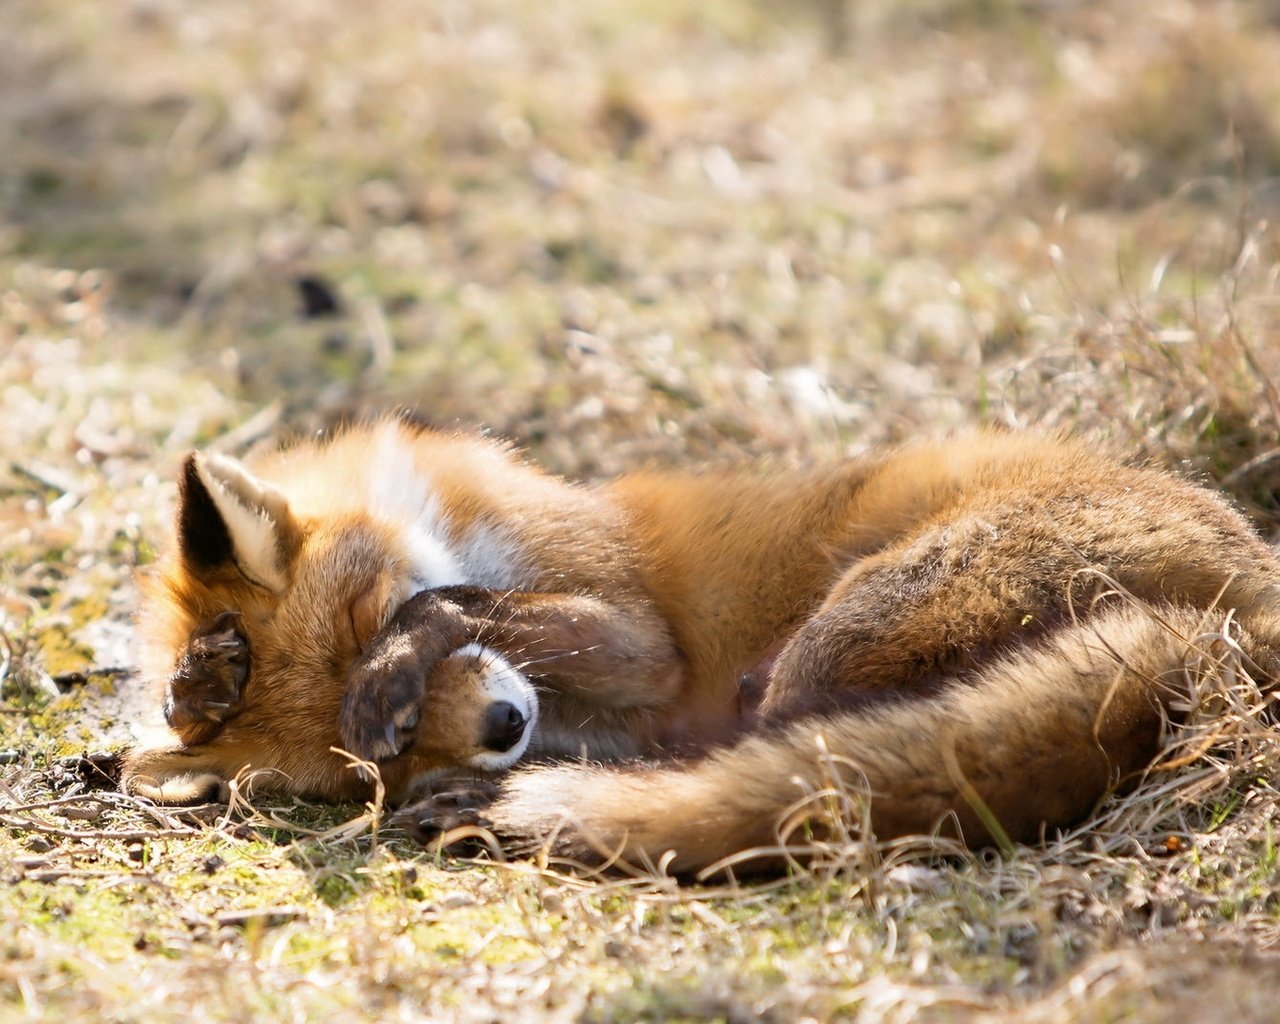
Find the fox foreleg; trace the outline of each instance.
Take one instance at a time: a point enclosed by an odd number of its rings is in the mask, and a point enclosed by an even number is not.
[[[549,689],[566,692],[578,699],[610,707],[634,707],[660,705],[674,696],[679,683],[683,659],[658,614],[642,606],[623,607],[586,595],[527,592],[502,592],[470,587],[449,587],[435,592],[458,605],[467,617],[479,623],[474,639],[503,653],[514,666]]]
[[[224,612],[213,619],[198,625],[192,633],[185,649],[168,681],[164,706],[165,720],[187,743],[193,745],[206,741],[219,731],[224,723],[240,711],[243,689],[250,671],[250,658],[247,640],[236,626],[237,612]]]
[[[544,691],[561,691],[579,700],[615,708],[658,706],[672,699],[680,682],[682,658],[657,614],[641,607],[625,609],[590,596],[543,593],[503,592],[464,586],[424,591],[406,601],[368,645],[350,672],[340,723],[341,738],[353,754],[378,760],[392,758],[411,744],[433,667],[452,650],[473,641],[498,650],[519,670],[537,679]]]

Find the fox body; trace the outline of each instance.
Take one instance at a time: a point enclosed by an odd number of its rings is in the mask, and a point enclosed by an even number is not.
[[[339,750],[376,763],[393,802],[410,801],[439,772],[509,769],[479,806],[446,794],[412,805],[406,820],[426,834],[461,820],[479,820],[520,843],[549,843],[572,856],[618,855],[694,871],[745,848],[772,845],[802,818],[805,797],[839,782],[868,797],[869,824],[881,838],[945,827],[975,845],[1079,821],[1107,791],[1133,783],[1159,752],[1166,724],[1192,702],[1194,662],[1230,651],[1264,682],[1280,669],[1280,562],[1224,499],[1161,471],[1124,465],[1077,442],[1038,435],[980,434],[911,446],[806,470],[631,474],[601,485],[577,485],[537,470],[503,443],[387,419],[245,463],[194,454],[183,469],[175,548],[148,582],[139,620],[147,674],[164,682],[172,740],[130,753],[125,787],[163,801],[195,800],[249,769],[263,784],[329,800],[365,796],[371,783]]]

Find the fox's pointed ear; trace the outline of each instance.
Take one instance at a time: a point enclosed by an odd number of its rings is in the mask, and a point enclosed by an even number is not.
[[[180,483],[178,526],[181,554],[195,575],[202,576],[232,564],[250,581],[280,594],[288,584],[289,569],[300,543],[300,533],[284,495],[270,484],[253,476],[238,461],[220,455],[193,453],[186,460]]]

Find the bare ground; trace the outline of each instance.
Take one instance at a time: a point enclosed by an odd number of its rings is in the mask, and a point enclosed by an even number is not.
[[[882,848],[851,837],[821,867],[762,889],[679,888],[663,878],[584,880],[539,865],[442,862],[371,826],[366,808],[232,807],[171,816],[113,794],[88,754],[125,743],[158,712],[128,650],[133,575],[163,542],[179,458],[194,445],[234,450],[396,403],[512,436],[552,469],[588,477],[642,464],[828,458],[898,439],[975,424],[1069,428],[1229,490],[1272,538],[1280,518],[1277,172],[1280,168],[1280,8],[1265,2],[1132,4],[970,0],[550,4],[187,0],[6,0],[0,7],[0,380],[5,442],[0,494],[0,1018],[148,1020],[657,1020],[1272,1021],[1280,992],[1280,881],[1275,840],[1280,754],[1247,677],[1205,679],[1229,710],[1191,726],[1137,796],[1106,805],[1086,830],[1005,856],[960,854],[924,842]]]

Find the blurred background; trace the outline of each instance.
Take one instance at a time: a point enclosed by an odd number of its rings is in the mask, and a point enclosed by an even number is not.
[[[94,463],[120,449],[144,456],[212,438],[267,407],[278,424],[307,427],[371,407],[407,402],[439,422],[487,423],[569,473],[611,472],[641,462],[770,453],[807,457],[973,422],[1064,424],[1104,430],[1144,449],[1228,475],[1277,432],[1270,386],[1277,169],[1280,165],[1280,4],[1261,2],[1118,4],[1080,0],[685,0],[522,3],[402,0],[196,3],[185,0],[6,0],[0,11],[0,321],[8,443],[85,451]]]
[[[6,459],[0,467],[0,553],[12,621],[48,613],[83,586],[124,619],[129,573],[164,535],[178,459],[194,444],[232,449],[403,404],[439,423],[482,427],[512,437],[554,470],[586,477],[636,466],[766,457],[799,462],[971,424],[1073,428],[1226,485],[1270,532],[1280,478],[1275,326],[1280,145],[1280,3],[1111,4],[1084,0],[679,0],[598,2],[251,0],[6,0],[0,7],[0,373]]]

